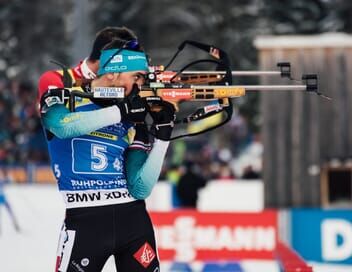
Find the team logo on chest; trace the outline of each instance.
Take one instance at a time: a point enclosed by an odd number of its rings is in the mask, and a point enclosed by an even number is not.
[[[117,172],[121,172],[122,168],[122,164],[119,158],[116,158],[113,164],[113,166]]]

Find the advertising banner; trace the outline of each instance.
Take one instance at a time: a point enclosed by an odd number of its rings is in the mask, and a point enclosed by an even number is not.
[[[220,260],[253,259],[272,260],[277,242],[277,215],[276,211],[267,211],[259,213],[213,213],[199,212],[192,210],[176,210],[168,212],[151,212],[152,220],[155,228],[159,255],[161,261],[178,261],[183,262]]]
[[[292,247],[300,253],[303,258],[310,261],[334,263],[339,264],[352,264],[352,210],[333,210],[311,209],[293,209],[291,212],[291,224],[292,234],[291,239]]]

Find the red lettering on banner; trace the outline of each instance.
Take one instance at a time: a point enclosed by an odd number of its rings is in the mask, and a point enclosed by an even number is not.
[[[192,98],[192,89],[162,89],[161,97],[166,100],[178,101],[181,100],[188,100]]]
[[[277,242],[277,215],[276,211],[267,211],[260,213],[203,213],[187,210],[178,210],[166,213],[156,212],[152,212],[151,215],[157,236],[158,252],[161,260],[174,260],[187,262],[197,260],[208,260],[221,259],[225,260],[242,259],[274,259],[274,252]]]
[[[173,78],[176,74],[176,72],[169,71],[165,71],[159,74],[157,74],[157,80],[162,81],[170,81],[172,77]]]
[[[152,247],[146,242],[133,256],[144,268],[148,267],[153,260],[156,256],[156,255]]]

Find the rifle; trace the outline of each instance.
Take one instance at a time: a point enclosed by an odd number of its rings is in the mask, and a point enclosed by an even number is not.
[[[232,85],[232,76],[278,76],[289,79],[291,81],[298,81],[291,77],[291,65],[287,62],[281,62],[277,64],[278,70],[268,71],[232,71],[230,67],[230,62],[227,53],[221,49],[217,47],[193,41],[186,40],[178,48],[178,50],[166,66],[149,66],[149,72],[145,77],[145,83],[142,87],[139,95],[147,100],[151,111],[156,111],[161,109],[154,105],[151,98],[156,96],[173,104],[178,112],[180,104],[187,101],[192,102],[208,102],[212,103],[200,108],[194,112],[185,117],[177,117],[174,124],[187,124],[197,121],[206,119],[220,113],[225,113],[226,117],[216,124],[203,130],[193,133],[182,134],[171,138],[170,140],[181,138],[187,136],[194,136],[222,126],[231,119],[233,112],[233,108],[231,99],[245,96],[247,91],[303,91],[312,92],[324,97],[329,98],[318,92],[318,78],[316,74],[303,74],[298,84],[280,85]],[[201,59],[188,64],[178,71],[167,70],[169,67],[186,45],[190,45],[207,52],[214,58],[210,59]],[[84,93],[76,91],[71,91],[69,102],[71,112],[75,110],[75,96],[79,97],[94,98],[94,92],[90,93]],[[190,67],[202,63],[209,63],[216,64],[216,71],[192,71],[186,70]],[[109,99],[112,98],[110,93]]]
[[[167,101],[174,103],[177,108],[177,102],[188,101],[201,101],[240,97],[245,95],[247,91],[288,91],[286,90],[315,92],[321,95],[318,91],[318,79],[316,74],[306,74],[302,76],[302,84],[290,85],[202,85],[198,85],[203,84],[216,83],[224,80],[226,71],[186,71],[182,72],[164,71],[162,67],[155,68],[151,67],[152,72],[147,75],[148,84],[143,86],[139,94],[141,97],[158,96]],[[231,75],[253,76],[270,75],[279,75],[284,78],[286,77],[292,80],[291,75],[291,67],[289,62],[276,64],[281,69],[278,71],[232,71]]]

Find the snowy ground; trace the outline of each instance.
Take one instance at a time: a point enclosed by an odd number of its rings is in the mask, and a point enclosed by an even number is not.
[[[1,229],[0,236],[0,272],[21,272],[25,271],[34,272],[43,272],[54,271],[56,255],[56,249],[59,231],[63,221],[64,213],[64,208],[63,201],[60,194],[56,191],[56,187],[52,185],[42,185],[38,186],[28,185],[24,185],[19,187],[9,186],[6,189],[7,197],[13,209],[21,228],[20,234],[15,232],[7,212],[2,206],[1,211],[0,225]],[[109,260],[103,272],[111,272],[116,271],[111,264],[113,260]]]
[[[20,186],[8,186],[6,189],[7,197],[19,222],[21,229],[20,233],[16,233],[12,225],[7,212],[2,205],[0,207],[0,272],[43,272],[54,271],[57,241],[64,214],[64,206],[60,195],[56,190],[56,186],[50,185],[22,185]],[[245,261],[247,262],[241,262],[242,269],[247,272],[279,272],[277,264],[273,262]],[[318,264],[314,264],[314,272],[348,272],[352,271],[352,267],[345,267],[329,266]],[[104,266],[104,272],[116,272],[113,263],[113,259],[109,259],[108,263]],[[161,271],[168,271],[169,264],[164,263],[161,268]]]

